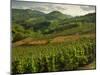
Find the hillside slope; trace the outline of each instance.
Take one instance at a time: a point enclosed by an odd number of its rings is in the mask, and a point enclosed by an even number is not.
[[[47,14],[43,13],[43,12],[27,9],[12,9],[12,29],[13,37],[13,41],[17,41],[28,37],[37,38],[48,37],[49,35],[49,37],[61,35],[66,35],[79,34],[90,33],[94,33],[95,31],[95,27],[96,13],[90,13],[83,16],[73,17],[72,17],[69,15],[62,14],[62,13],[58,11],[54,11]]]

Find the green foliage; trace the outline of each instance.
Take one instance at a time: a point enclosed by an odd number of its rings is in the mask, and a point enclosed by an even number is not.
[[[80,33],[80,34],[84,33],[88,33],[95,32],[95,20],[96,15],[95,13],[91,13],[83,16],[73,17],[72,17],[68,15],[62,14],[62,13],[58,11],[54,11],[47,14],[43,13],[39,11],[31,10],[27,9],[23,10],[25,9],[12,9],[12,20],[13,24],[12,26],[13,28],[12,33],[20,32],[22,34],[26,37],[34,37],[34,39],[36,35],[37,37],[35,38],[43,37],[40,35],[44,35],[45,38],[45,35],[52,35],[50,36],[57,35],[66,35]],[[41,34],[39,33],[37,32],[41,32]],[[14,36],[17,34],[13,35]],[[14,41],[14,38],[13,39]]]
[[[52,29],[56,29],[59,25],[59,21],[57,20],[53,20],[52,22],[51,20],[50,27],[51,31]]]
[[[57,11],[54,11],[49,13],[46,15],[46,18],[49,20],[60,20],[71,17],[71,16],[63,14],[61,12]]]
[[[21,33],[22,33],[26,36],[28,37],[31,36],[35,36],[34,33],[38,33],[40,31],[43,36],[44,34],[44,36],[48,34],[54,35],[57,34],[55,35],[63,34],[61,35],[65,34],[63,35],[67,34],[66,35],[78,33],[78,32],[85,33],[95,32],[95,19],[96,19],[95,17],[96,13],[91,13],[83,16],[73,17],[72,17],[68,15],[62,14],[62,13],[58,11],[54,11],[47,14],[46,14],[42,12],[33,10],[25,9],[26,10],[22,9],[12,9],[12,21],[14,26],[16,26],[14,24],[17,24],[17,28],[18,28],[19,28]],[[13,28],[15,29],[11,32],[16,32],[17,29],[16,30],[16,27]],[[30,30],[31,32],[28,34],[24,33],[27,31],[29,31]],[[89,27],[92,23],[93,26]],[[40,37],[42,36],[37,35]],[[23,32],[24,30],[26,31],[24,32]],[[71,31],[71,32],[68,31],[72,30]]]
[[[79,66],[80,67],[83,66],[94,60],[95,56],[95,40],[90,38],[83,38],[76,41],[58,43],[56,44],[52,43],[44,45],[28,46],[23,46],[13,47],[12,54],[12,70],[13,74],[31,73],[42,72],[49,72],[62,71],[77,70]],[[25,9],[12,9],[12,36],[13,40],[12,41],[14,42],[30,37],[34,39],[36,38],[37,39],[46,38],[48,39],[55,36],[60,35],[69,35],[78,34],[95,33],[95,29],[96,27],[95,23],[96,17],[96,13],[91,13],[83,16],[73,17],[63,14],[62,13],[58,11],[54,11],[47,14],[46,14],[42,12],[33,10]]]
[[[13,57],[12,62],[13,60],[12,68],[12,72],[15,74],[16,73],[20,74],[18,73],[28,73],[45,72],[59,71],[72,70],[76,70],[79,68],[77,67],[83,66],[94,60],[95,56],[95,41],[93,41],[93,39],[92,39],[85,38],[81,39],[77,41],[70,42],[69,44],[65,42],[66,43],[54,44],[50,44],[43,46],[39,45],[41,46],[21,46],[13,48],[13,55],[12,55]]]

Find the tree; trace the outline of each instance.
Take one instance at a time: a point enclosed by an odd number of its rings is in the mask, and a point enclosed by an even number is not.
[[[54,20],[52,21],[51,21],[50,25],[50,29],[54,29],[58,27],[59,25],[59,21],[58,20]]]

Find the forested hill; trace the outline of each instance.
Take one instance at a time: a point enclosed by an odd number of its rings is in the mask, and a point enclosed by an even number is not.
[[[63,14],[62,13],[58,11],[54,11],[47,14],[44,13],[36,10],[24,9],[12,9],[12,18],[14,21],[18,20],[16,21],[21,20],[23,20],[32,18],[36,18],[40,17],[41,19],[41,17],[47,19],[45,20],[49,19],[48,20],[60,19],[61,20],[62,19],[69,18],[72,16]]]
[[[83,16],[71,17],[73,16],[67,15],[66,15],[58,11],[54,11],[47,14],[44,13],[39,11],[27,9],[12,9],[12,25],[13,41],[15,41],[20,40],[27,37],[39,38],[43,36],[44,37],[50,35],[48,36],[61,35],[69,35],[78,33],[79,34],[87,33],[91,33],[95,32],[95,22],[96,18],[95,20],[96,13],[93,13],[87,14]]]
[[[62,20],[62,19],[71,18],[71,16],[69,15],[62,14],[62,13],[58,11],[55,11],[51,12],[47,14],[46,13],[46,18],[49,20],[53,20],[57,19]]]

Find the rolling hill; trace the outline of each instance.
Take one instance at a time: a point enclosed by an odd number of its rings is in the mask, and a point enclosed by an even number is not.
[[[28,37],[39,38],[46,37],[50,36],[49,37],[60,35],[67,35],[78,34],[93,33],[95,32],[95,27],[96,13],[90,13],[82,16],[72,17],[69,15],[62,14],[61,12],[57,11],[53,11],[47,14],[44,13],[39,11],[27,9],[12,9],[12,24],[13,30],[12,28],[13,36],[13,41],[21,40],[22,39]],[[16,39],[16,35],[17,36],[19,35],[19,39],[18,36]]]

